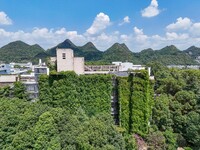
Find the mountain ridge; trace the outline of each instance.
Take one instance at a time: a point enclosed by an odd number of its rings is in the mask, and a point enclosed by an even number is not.
[[[98,50],[92,42],[88,42],[82,46],[77,46],[72,42],[68,39],[51,48],[46,50],[46,52],[39,44],[30,45],[22,41],[15,41],[8,44],[0,48],[0,61],[9,62],[13,61],[17,61],[24,62],[42,58],[43,59],[48,58],[46,57],[56,56],[56,48],[70,48],[74,50],[75,56],[81,57],[85,57],[85,61],[89,61],[110,63],[114,61],[129,61],[135,64],[146,64],[151,62],[156,61],[160,62],[166,65],[175,64],[185,65],[188,64],[197,64],[196,57],[200,55],[200,48],[192,46],[187,49],[183,51],[179,50],[176,46],[172,45],[166,46],[159,50],[154,50],[150,48],[142,50],[141,52],[135,53],[128,48],[125,43],[115,43],[105,51]],[[7,55],[3,54],[6,53]]]
[[[28,44],[22,41],[16,41],[9,43],[0,48],[0,61],[5,62],[23,62],[32,61],[33,57],[39,53],[44,52],[45,52],[45,50],[37,44],[31,45]]]

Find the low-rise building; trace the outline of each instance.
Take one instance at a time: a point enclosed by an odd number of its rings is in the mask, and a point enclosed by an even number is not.
[[[24,74],[20,76],[20,81],[25,85],[26,89],[27,93],[28,91],[29,97],[30,99],[34,99],[38,98],[38,92],[39,94],[38,87],[38,82],[36,80],[35,74],[33,73],[29,74]]]
[[[7,86],[12,86],[13,84],[14,83],[18,81],[19,81],[19,76],[17,75],[0,75],[0,87]]]
[[[145,68],[145,66],[141,65],[134,65],[133,63],[129,62],[112,62],[113,65],[119,66],[119,71],[122,72],[120,71],[124,72],[122,71],[136,70],[144,70]]]

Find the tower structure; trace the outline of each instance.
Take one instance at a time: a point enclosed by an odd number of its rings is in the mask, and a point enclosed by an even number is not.
[[[84,57],[74,57],[74,54],[72,49],[64,49],[58,48],[56,49],[57,65],[57,72],[66,71],[74,71],[76,74],[81,75],[79,74],[84,74]]]

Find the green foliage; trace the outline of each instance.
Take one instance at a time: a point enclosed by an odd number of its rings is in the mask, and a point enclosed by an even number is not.
[[[177,149],[177,143],[176,139],[177,137],[175,133],[174,133],[172,128],[171,128],[167,130],[162,134],[165,136],[166,142],[167,146],[166,144],[166,149],[168,150]]]
[[[0,144],[0,149],[7,149],[11,150],[14,149],[18,150],[25,149],[35,149],[63,150],[67,149],[84,150],[98,150],[102,149],[121,150],[125,149],[125,141],[121,134],[117,130],[113,123],[111,116],[107,114],[103,113],[92,117],[88,117],[81,109],[76,115],[70,113],[65,109],[59,107],[55,108],[50,107],[39,103],[32,103],[25,101],[17,99],[1,99],[0,102]]]
[[[120,126],[124,128],[125,128],[126,132],[129,132],[130,123],[129,122],[130,116],[129,118],[130,112],[130,102],[129,104],[131,92],[130,89],[130,83],[128,82],[128,78],[118,78],[118,96],[120,108],[120,117],[119,115],[120,121]]]
[[[148,126],[150,119],[152,107],[152,92],[147,71],[139,71],[134,74],[135,75],[130,75],[129,78],[119,78],[118,87],[119,92],[120,114],[120,123],[121,127],[125,128],[127,133],[136,133],[141,135],[144,136],[148,133],[148,130],[149,126]]]
[[[18,81],[19,82],[15,82],[13,87],[12,88],[9,86],[1,87],[0,90],[0,98],[9,98],[7,97],[17,98],[21,99],[28,100],[28,93],[26,92],[26,88],[23,83]]]
[[[171,98],[172,97],[170,97],[165,94],[161,95],[157,97],[156,96],[155,102],[155,106],[153,107],[153,111],[152,118],[153,124],[155,124],[158,128],[159,130],[164,131],[168,128],[170,128],[171,127],[173,123],[171,114],[170,109],[170,104],[169,106]]]
[[[39,88],[39,98],[42,102],[47,104],[51,103],[52,95],[51,90],[50,92],[49,77],[46,75],[40,75],[39,82],[38,80]]]
[[[0,149],[4,149],[6,145],[7,146],[12,142],[17,131],[17,127],[20,121],[20,115],[22,115],[24,111],[26,106],[27,106],[27,103],[22,100],[16,99],[1,99],[0,102],[0,137]]]
[[[196,59],[197,56],[200,56],[200,48],[193,46],[189,47],[187,50],[183,51],[188,54],[193,58]]]
[[[188,141],[197,147],[200,148],[200,123],[199,125],[200,119],[200,114],[195,112],[190,112],[187,117],[187,127],[185,136]]]
[[[167,69],[163,69],[159,68],[154,70],[154,74],[156,79],[156,84],[155,88],[157,95],[155,102],[155,106],[153,110],[152,123],[157,126],[160,131],[162,131],[165,136],[168,149],[172,146],[175,146],[175,142],[171,142],[174,141],[177,140],[177,145],[181,147],[189,146],[195,149],[200,149],[199,140],[199,126],[197,122],[199,122],[200,102],[200,70],[189,70]],[[177,137],[171,133],[177,134]],[[171,143],[168,139],[170,136]]]
[[[1,87],[0,90],[0,98],[2,98],[9,97],[11,93],[11,89],[10,86],[4,86],[6,87]]]
[[[14,84],[13,93],[14,97],[21,99],[28,99],[28,94],[26,93],[26,89],[23,83],[21,82],[15,82]]]
[[[61,149],[60,141],[60,137],[58,135],[58,129],[56,125],[55,121],[51,113],[49,112],[45,112],[40,116],[38,121],[35,125],[33,131],[33,133],[35,140],[34,148],[37,150],[46,149],[54,150],[55,149]]]
[[[75,112],[80,106],[86,113],[86,114],[90,116],[102,112],[110,113],[111,105],[110,106],[111,101],[112,83],[112,76],[108,75],[98,75],[78,76],[72,72],[62,72],[58,74],[51,74],[50,77],[44,76],[41,77],[39,81],[40,95],[39,93],[41,102],[55,107],[64,107],[69,110],[73,112]]]
[[[23,62],[32,61],[33,63],[37,63],[39,58],[40,59],[44,60],[50,56],[56,56],[56,48],[70,48],[74,50],[75,56],[79,56],[84,57],[86,61],[90,61],[90,63],[96,64],[96,62],[105,64],[110,63],[114,61],[127,61],[132,62],[135,64],[146,64],[150,62],[154,62],[156,61],[162,64],[167,65],[180,65],[199,64],[195,60],[199,53],[199,48],[192,47],[185,51],[180,51],[173,45],[165,47],[159,50],[146,49],[138,53],[134,53],[130,51],[128,47],[124,44],[115,43],[109,48],[103,52],[99,50],[95,47],[93,43],[89,42],[82,46],[77,46],[68,39],[54,47],[46,51],[37,44],[33,45],[29,45],[21,41],[12,42],[5,46],[0,49],[0,61],[9,62]]]
[[[137,150],[137,146],[135,138],[131,135],[127,134],[126,136],[125,134],[125,139],[126,145],[125,143],[126,147],[126,150]]]
[[[39,53],[44,52],[44,48],[43,50],[39,45],[29,45],[21,41],[14,41],[16,42],[12,42],[7,45],[6,45],[1,48],[0,49],[0,61],[7,62],[5,63],[12,62],[30,62],[34,57],[36,55]]]
[[[142,70],[134,75],[132,82],[133,82],[132,85],[133,90],[131,91],[133,92],[131,98],[131,106],[130,108],[132,109],[131,124],[132,122],[131,132],[136,133],[137,133],[143,136],[147,134],[148,132],[148,125],[150,121],[151,111],[152,108],[151,103],[152,99],[151,95],[150,90],[151,89],[148,75],[147,71]]]
[[[155,51],[151,49],[147,49],[142,51],[139,53],[138,54],[138,58],[143,62],[141,63],[146,64],[150,62],[158,62],[165,65],[184,65],[193,64],[197,64],[193,58],[187,54],[186,54],[187,52],[180,51],[180,50],[175,47],[176,46],[171,45]]]
[[[113,45],[107,50],[103,53],[103,59],[101,60],[108,62],[119,61],[123,61],[123,62],[127,61],[131,61],[131,62],[135,60],[136,58],[134,59],[133,53],[129,50],[127,46],[124,44],[115,43],[114,45]]]

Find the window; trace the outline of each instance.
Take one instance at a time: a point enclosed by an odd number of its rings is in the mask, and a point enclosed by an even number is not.
[[[62,53],[62,58],[65,59],[66,59],[66,53]]]

